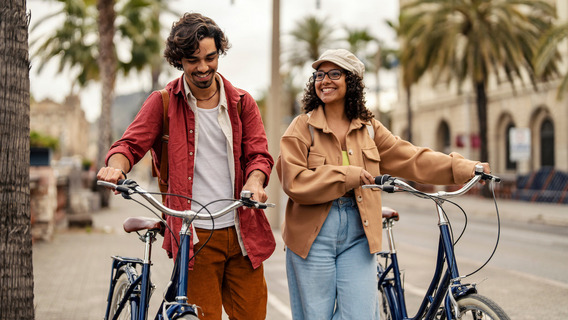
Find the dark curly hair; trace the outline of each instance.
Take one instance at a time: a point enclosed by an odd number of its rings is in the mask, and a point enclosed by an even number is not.
[[[184,70],[180,59],[190,56],[199,49],[199,42],[204,38],[210,37],[214,39],[218,54],[223,55],[230,47],[228,40],[224,33],[213,20],[198,13],[185,13],[183,17],[178,21],[173,24],[170,34],[166,41],[166,48],[164,52],[164,56],[170,65],[180,70]]]
[[[363,78],[349,71],[344,70],[346,84],[345,107],[345,113],[348,119],[351,120],[358,118],[365,121],[369,120],[374,117],[373,113],[365,107],[366,104]],[[317,95],[315,89],[315,82],[313,77],[310,78],[304,91],[304,95],[302,99],[303,107],[303,111],[307,113],[315,109],[319,106],[324,104],[322,100]]]

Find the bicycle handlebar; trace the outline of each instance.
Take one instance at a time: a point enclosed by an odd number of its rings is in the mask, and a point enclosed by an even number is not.
[[[443,198],[445,199],[460,196],[467,192],[480,180],[491,180],[497,182],[502,181],[499,177],[489,174],[483,172],[483,166],[479,165],[475,165],[475,176],[459,189],[455,191],[451,192],[440,191],[435,193],[424,193],[419,191],[400,179],[389,175],[388,174],[375,177],[375,184],[361,186],[364,188],[378,188],[385,192],[392,193],[399,191],[405,191],[410,192],[419,197],[428,198]]]
[[[130,179],[125,180],[121,180],[116,184],[100,180],[97,181],[97,185],[107,187],[115,190],[121,193],[125,199],[130,199],[131,195],[136,194],[140,195],[154,207],[160,211],[168,215],[185,219],[208,220],[222,216],[240,207],[245,206],[250,208],[265,209],[268,207],[275,207],[275,205],[270,203],[263,203],[251,199],[252,193],[246,189],[241,192],[241,198],[233,201],[232,203],[224,208],[210,214],[208,213],[201,213],[190,210],[179,211],[171,209],[165,206],[148,192],[142,188],[134,181]]]

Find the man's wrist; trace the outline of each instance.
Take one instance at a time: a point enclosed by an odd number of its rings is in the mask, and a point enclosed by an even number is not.
[[[256,169],[258,170],[253,170],[249,175],[247,179],[247,181],[251,180],[255,180],[256,181],[262,186],[266,180],[266,176],[263,171]]]

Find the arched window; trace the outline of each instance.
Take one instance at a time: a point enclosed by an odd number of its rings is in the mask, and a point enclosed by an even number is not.
[[[511,122],[506,126],[505,135],[506,149],[505,147],[506,155],[506,169],[509,170],[516,170],[516,161],[512,161],[511,158],[511,152],[510,147],[511,149],[510,133],[511,129],[515,127],[513,123]]]
[[[447,153],[451,152],[451,147],[450,130],[448,125],[446,121],[442,121],[439,126],[438,128],[437,135],[437,149],[442,152]]]
[[[555,154],[554,145],[554,126],[550,118],[543,121],[540,129],[541,149],[540,156],[541,154],[541,167],[548,166],[555,166],[554,158]]]

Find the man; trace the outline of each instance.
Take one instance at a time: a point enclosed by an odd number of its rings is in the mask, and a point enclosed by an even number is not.
[[[186,14],[174,25],[166,42],[165,57],[171,65],[183,71],[183,75],[166,86],[170,98],[168,111],[169,125],[168,159],[169,175],[169,192],[188,196],[204,205],[214,200],[235,198],[244,189],[251,191],[255,200],[264,202],[268,198],[264,190],[273,165],[273,160],[268,151],[267,141],[258,107],[250,94],[235,87],[217,72],[219,55],[226,53],[230,46],[224,34],[214,21],[197,13]],[[262,211],[241,208],[236,212],[212,221],[197,221],[193,223],[196,235],[193,251],[197,251],[212,232],[212,237],[195,258],[189,276],[188,296],[190,303],[199,305],[203,313],[199,319],[221,319],[223,307],[231,319],[266,319],[267,291],[262,264],[274,251],[275,241],[267,219]],[[121,139],[113,144],[107,156],[107,167],[101,168],[96,178],[112,182],[125,178],[126,173],[151,149],[157,153],[161,153],[163,114],[162,98],[159,92],[154,92],[147,99],[138,114]],[[167,221],[174,229],[173,234],[166,231],[163,246],[174,259],[178,250],[174,236],[179,240],[180,218],[167,217]],[[197,203],[178,197],[166,197],[166,205],[177,210],[191,209],[198,212],[201,208]],[[206,207],[211,212],[227,204],[218,202]]]

